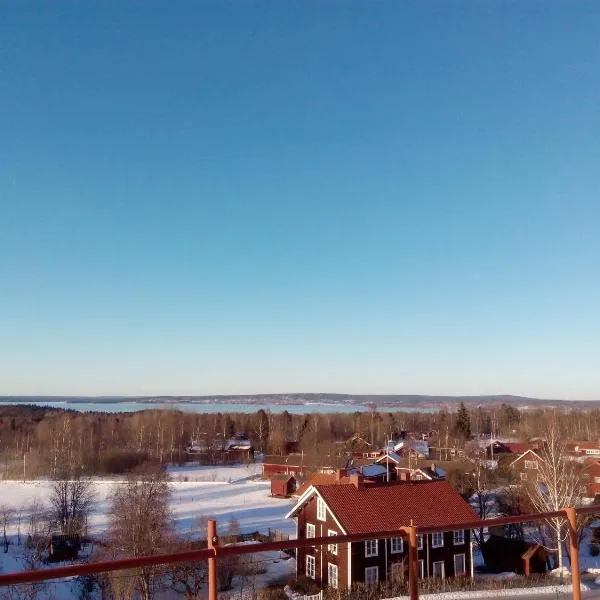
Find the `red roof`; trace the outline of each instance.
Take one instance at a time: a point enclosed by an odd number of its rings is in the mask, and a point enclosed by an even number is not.
[[[521,454],[531,449],[535,449],[534,445],[528,443],[512,442],[508,442],[503,444],[508,448],[511,453],[517,454]]]
[[[350,478],[343,475],[339,481],[336,474],[322,473],[317,473],[302,485],[297,488],[293,495],[300,497],[309,489],[311,485],[321,485],[328,484],[337,485],[350,483]]]
[[[479,520],[478,516],[464,499],[445,481],[424,482],[404,482],[381,485],[372,484],[357,488],[354,484],[340,485],[315,485],[317,490],[348,534],[388,530],[410,525],[411,521],[416,525],[442,526],[448,524],[460,524]]]

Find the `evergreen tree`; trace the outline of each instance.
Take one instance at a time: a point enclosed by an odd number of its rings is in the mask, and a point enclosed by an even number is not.
[[[454,429],[457,436],[461,437],[465,440],[470,439],[471,435],[471,428],[470,415],[463,402],[461,402],[458,409]]]

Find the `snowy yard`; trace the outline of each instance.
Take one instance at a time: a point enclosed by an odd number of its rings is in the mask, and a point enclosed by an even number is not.
[[[261,466],[253,464],[248,466],[208,467],[175,467],[169,470],[171,478],[171,510],[176,529],[182,533],[190,531],[195,517],[206,516],[216,518],[220,531],[224,531],[231,519],[236,518],[242,532],[260,531],[266,534],[269,528],[277,529],[293,536],[295,532],[295,522],[284,518],[292,504],[291,500],[271,498],[269,482],[258,479]],[[0,503],[23,509],[21,524],[22,544],[26,536],[27,528],[27,507],[36,500],[46,504],[49,498],[52,483],[48,481],[0,481]],[[272,581],[281,581],[295,571],[295,561],[284,557],[279,553],[260,553],[253,558],[267,571],[245,580],[244,586],[258,587]],[[108,524],[109,498],[119,480],[113,479],[94,479],[93,484],[95,499],[94,507],[89,520],[89,531],[91,535],[101,538]],[[13,522],[7,530],[12,542],[8,554],[0,553],[0,571],[5,573],[25,569],[24,561],[20,557],[24,549],[16,544],[17,523]],[[49,585],[57,598],[69,599],[76,597],[75,585],[69,581]],[[231,595],[239,591],[239,581]]]
[[[284,518],[292,504],[292,500],[278,499],[270,497],[269,482],[255,478],[260,471],[260,465],[249,466],[213,467],[187,467],[170,469],[172,498],[171,507],[176,528],[182,532],[190,530],[194,518],[200,515],[214,517],[223,528],[232,517],[238,520],[242,532],[260,531],[265,533],[269,527],[279,529],[290,534],[296,533],[294,522]],[[18,481],[0,481],[0,504],[7,504],[14,507],[26,507],[36,500],[46,503],[50,495],[51,481],[22,482]],[[101,535],[106,528],[110,494],[119,481],[112,479],[94,479],[95,506],[89,521],[90,534]],[[8,531],[16,535],[16,523]]]

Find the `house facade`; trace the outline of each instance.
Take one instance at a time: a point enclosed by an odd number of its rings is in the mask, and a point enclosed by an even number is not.
[[[513,461],[509,465],[517,480],[523,483],[528,483],[541,482],[542,479],[539,468],[542,460],[538,454],[534,450],[530,449],[522,453]]]
[[[393,530],[410,524],[439,525],[474,521],[478,518],[469,505],[445,481],[402,482],[383,484],[364,484],[359,476],[354,476],[349,484],[311,486],[299,500],[287,517],[296,518],[298,538],[332,537],[330,545],[301,548],[297,550],[297,576],[304,575],[323,587],[328,586],[336,589],[349,588],[355,583],[372,583],[393,578],[402,579],[408,577],[408,545],[401,537],[390,539],[376,539],[363,542],[335,544],[335,537],[339,535]],[[441,577],[470,576],[472,560],[471,551],[471,533],[467,528],[453,531],[418,536],[419,571],[421,577]]]
[[[587,498],[595,498],[600,492],[600,459],[589,458],[584,462],[583,472],[585,480],[586,494]]]

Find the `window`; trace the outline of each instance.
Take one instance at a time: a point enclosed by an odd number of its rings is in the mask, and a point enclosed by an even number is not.
[[[403,539],[401,538],[392,538],[391,541],[391,552],[392,554],[397,553],[401,553],[403,550]]]
[[[594,483],[600,483],[600,477],[594,477]]]
[[[328,562],[328,585],[336,590],[338,586],[338,569],[337,565]]]
[[[377,556],[378,554],[378,540],[366,540],[365,543],[365,556],[368,557]]]
[[[337,555],[338,549],[338,545],[336,544],[329,544],[328,547],[328,551],[335,555]],[[333,530],[328,530],[328,536],[336,536],[337,532]]]
[[[522,481],[526,481],[528,479],[527,474],[528,473],[521,472],[520,474],[520,478]]]
[[[315,566],[316,562],[315,557],[307,554],[306,559],[306,576],[313,579],[315,578],[316,570]]]
[[[443,547],[444,543],[443,542],[443,533],[439,532],[437,533],[432,533],[431,536],[431,543],[432,541],[431,547],[434,548],[438,548]]]
[[[379,566],[374,566],[372,567],[367,567],[365,570],[365,584],[370,585],[368,584],[373,584],[378,582],[379,574]]]
[[[314,538],[315,536],[315,525],[307,522],[306,527],[306,538]]]
[[[465,534],[464,530],[455,530],[453,533],[453,541],[454,545],[460,545],[464,544],[465,538]]]
[[[442,561],[435,561],[437,562],[433,562],[433,577],[436,578],[442,578],[442,580],[445,576],[444,562]]]
[[[454,557],[454,575],[457,576],[466,575],[466,563],[465,554],[456,554]]]
[[[538,474],[536,479],[537,479],[538,482],[543,482],[543,476],[540,474]]]
[[[525,469],[536,470],[538,469],[538,465],[537,461],[533,460],[526,460],[524,461]]]
[[[418,534],[417,538],[418,550],[422,550],[423,548],[423,534]]]
[[[419,572],[419,576],[422,580],[425,576],[424,561],[425,560],[421,559],[418,562]]]
[[[326,519],[326,509],[324,501],[319,497],[317,499],[317,516],[318,520],[325,521]]]

